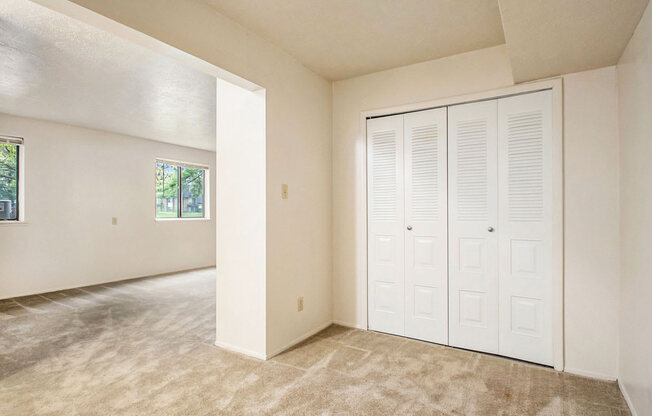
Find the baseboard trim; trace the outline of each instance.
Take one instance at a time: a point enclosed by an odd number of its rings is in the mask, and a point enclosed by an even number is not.
[[[262,360],[265,360],[266,358],[264,354],[260,353],[250,350],[235,346],[231,344],[219,341],[215,341],[215,345],[220,348],[224,349],[228,351],[237,353]]]
[[[624,385],[621,381],[622,380],[618,379],[618,385],[621,392],[627,404],[632,415],[633,416],[638,416],[630,397]]]
[[[615,381],[618,379],[614,376],[611,376],[599,373],[593,372],[577,369],[566,367],[564,370],[564,372],[585,377],[603,380],[608,381]]]
[[[92,283],[80,285],[69,285],[55,286],[44,291],[31,292],[23,292],[18,294],[14,294],[10,296],[0,295],[0,300],[10,299],[19,297],[39,295],[61,291],[75,289],[79,289],[112,283],[125,282],[132,280],[135,280],[147,278],[161,277],[176,274],[202,270],[207,269],[215,268],[215,265],[211,265],[207,266],[201,266],[193,268],[159,273],[132,277],[123,277],[115,279],[101,280],[95,283]]]
[[[310,337],[327,328],[334,323],[332,321],[328,321],[324,323],[296,338],[287,344],[280,348],[270,353],[266,354],[266,359],[270,359],[279,354],[289,349],[299,343]]]
[[[338,325],[346,327],[359,329],[366,330],[368,329],[362,325],[338,320],[333,320],[332,323]]]

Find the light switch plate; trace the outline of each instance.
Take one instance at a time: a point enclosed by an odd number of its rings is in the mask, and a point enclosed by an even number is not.
[[[297,308],[298,312],[304,311],[303,310],[304,304],[304,300],[302,296],[297,299]]]
[[[112,217],[112,225],[117,225],[118,223],[118,219],[116,217]]]
[[[288,199],[288,185],[286,184],[282,184],[281,189],[281,195],[282,199]]]

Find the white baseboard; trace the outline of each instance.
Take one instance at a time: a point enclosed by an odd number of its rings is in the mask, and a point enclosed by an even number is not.
[[[618,379],[618,385],[623,396],[627,404],[632,415],[633,416],[637,416],[637,413],[634,407],[630,397],[624,385],[621,381],[622,380]]]
[[[264,354],[253,351],[239,347],[226,343],[218,341],[214,341],[216,346],[232,352],[234,352],[256,358],[261,360],[265,360],[266,358]]]
[[[9,299],[19,297],[30,296],[62,291],[96,286],[113,283],[125,282],[131,280],[136,280],[146,278],[161,277],[176,274],[202,270],[217,267],[214,265],[207,266],[202,266],[194,268],[152,274],[127,277],[121,277],[105,279],[102,279],[96,282],[87,282],[70,285],[56,285],[34,291],[4,294],[0,294],[0,300]]]
[[[563,370],[565,372],[585,377],[603,380],[608,381],[616,381],[617,377],[589,371],[577,369],[567,367]]]
[[[269,359],[283,352],[297,344],[314,335],[330,326],[334,322],[328,321],[311,330],[296,338],[287,344],[280,348],[270,353],[266,353],[266,359]]]
[[[366,330],[367,328],[360,324],[352,323],[347,322],[338,320],[333,320],[332,323],[338,325],[346,327],[359,329]]]

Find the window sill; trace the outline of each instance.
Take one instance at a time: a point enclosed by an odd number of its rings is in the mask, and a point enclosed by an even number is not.
[[[212,219],[210,218],[155,218],[156,223],[157,222],[176,222],[195,221],[209,221]]]
[[[3,220],[1,221],[0,222],[0,227],[11,226],[24,226],[28,224],[28,222],[24,221],[23,221]]]

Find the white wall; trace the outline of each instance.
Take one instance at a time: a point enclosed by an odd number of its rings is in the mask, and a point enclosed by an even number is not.
[[[217,220],[217,263],[216,328],[216,344],[220,346],[265,359],[266,355],[266,266],[266,170],[264,94],[248,91],[221,80],[217,84],[217,132],[219,139],[217,143],[217,209],[219,213]]]
[[[635,32],[617,66],[618,73],[620,133],[621,235],[621,296],[620,325],[619,380],[626,396],[639,416],[652,414],[652,247],[650,240],[652,229],[652,8],[649,4]]]
[[[617,129],[615,69],[614,67],[564,76],[565,160],[565,214],[566,226],[565,243],[566,367],[574,372],[615,379],[617,366],[618,260],[618,234]],[[504,45],[337,82],[333,86],[333,235],[334,241],[333,320],[350,326],[364,326],[366,322],[365,278],[362,270],[367,242],[359,238],[364,211],[364,186],[361,177],[364,166],[360,128],[360,113],[364,111],[454,96],[512,85],[511,68]]]
[[[105,132],[49,122],[0,114],[0,134],[23,137],[25,141],[25,225],[0,224],[0,298],[4,298],[188,269],[215,265],[215,220],[171,221],[155,221],[155,161],[156,157],[206,164],[212,169],[210,183],[214,184],[215,153]],[[111,224],[112,217],[118,217],[117,227]],[[211,209],[215,205],[211,194]]]
[[[266,97],[267,257],[267,350],[273,352],[302,336],[330,322],[331,313],[331,83],[307,69],[286,53],[220,14],[203,2],[195,0],[168,1],[162,8],[159,0],[73,0],[78,4],[258,84],[266,89]],[[280,200],[281,183],[289,184],[289,200]],[[297,312],[297,296],[304,296],[305,311]],[[51,0],[38,2],[61,6],[62,1]]]
[[[618,153],[618,104],[615,66],[577,73],[564,76],[564,147],[565,295],[564,309],[565,317],[565,346],[566,370],[584,375],[615,380],[617,375],[619,286],[619,254]]]

